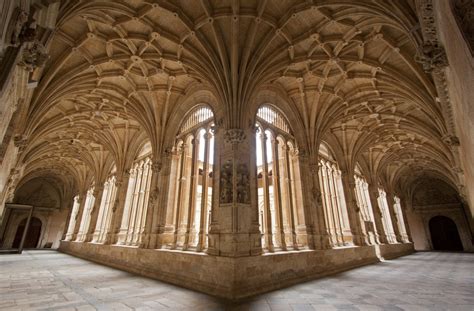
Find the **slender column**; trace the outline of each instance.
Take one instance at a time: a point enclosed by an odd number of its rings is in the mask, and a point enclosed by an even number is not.
[[[274,199],[274,204],[276,215],[277,230],[277,234],[280,246],[284,250],[286,250],[286,245],[284,229],[283,220],[283,214],[281,196],[281,185],[280,172],[279,155],[278,140],[272,136],[271,143],[273,158],[273,174],[272,178]]]
[[[86,231],[85,238],[84,242],[88,242],[92,241],[97,222],[99,212],[101,203],[102,202],[104,198],[102,198],[104,190],[104,186],[99,184],[94,187],[93,197],[95,198],[93,206],[91,207],[89,225]]]
[[[113,205],[115,201],[117,194],[116,180],[114,176],[109,182],[109,193],[106,206],[105,205],[106,210],[106,214],[105,216],[103,225],[101,229],[99,238],[99,242],[103,242],[106,241],[107,236],[107,232],[109,231],[111,224],[111,219],[113,211]]]
[[[322,161],[318,164],[321,172],[320,176],[320,182],[322,194],[322,201],[324,201],[323,205],[324,209],[325,221],[329,236],[330,240],[330,244],[332,247],[337,246],[338,242],[337,240],[334,221],[333,214],[332,203],[331,205],[330,195],[328,187],[328,178],[329,178],[327,169],[328,169],[327,165],[325,161]]]
[[[268,250],[272,252],[274,249],[273,241],[272,222],[270,206],[269,182],[268,173],[268,169],[267,146],[266,142],[267,138],[265,133],[262,129],[262,133],[260,133],[262,154],[263,175],[262,182],[263,180],[264,203],[264,233],[265,245]]]
[[[400,197],[400,209],[402,214],[404,225],[406,236],[406,243],[413,243],[411,236],[411,232],[408,223],[406,211],[408,208],[408,204],[407,199],[404,198],[406,197]]]
[[[131,202],[129,206],[128,213],[129,217],[128,217],[127,221],[123,222],[123,226],[120,230],[125,233],[125,244],[129,245],[133,240],[133,233],[135,221],[136,216],[138,207],[138,203],[140,199],[140,190],[142,185],[143,179],[143,163],[140,163],[136,169],[136,175],[135,182],[133,190],[133,194]]]
[[[344,204],[340,197],[341,194],[338,187],[338,170],[335,164],[332,164],[328,169],[328,178],[330,198],[332,203],[333,208],[333,212],[335,227],[336,237],[338,241],[338,245],[345,245],[344,236],[344,229],[345,227],[343,205]]]
[[[206,132],[204,135],[204,155],[203,170],[202,183],[201,206],[200,219],[199,228],[197,248],[197,251],[201,251],[204,248],[206,235],[207,210],[208,202],[208,184],[209,166],[210,144],[210,140],[213,134]]]
[[[78,211],[75,217],[75,223],[74,228],[71,235],[71,241],[75,241],[78,236],[78,234],[81,224],[85,207],[86,202],[88,201],[87,198],[87,191],[81,194],[79,198],[80,205],[79,206]]]
[[[67,241],[71,241],[72,234],[73,232],[73,227],[71,227],[71,221],[75,221],[75,216],[77,215],[80,203],[80,196],[78,195],[73,198],[73,206],[68,214],[67,223],[66,221],[67,226],[65,232],[63,236],[63,240]]]
[[[323,197],[321,190],[321,163],[316,160],[314,163],[310,164],[310,170],[312,177],[311,184],[312,182],[312,206],[316,213],[316,217],[313,219],[314,223],[314,227],[316,235],[315,248],[318,249],[328,249],[331,247],[330,242],[330,235],[328,231],[327,222],[327,216],[324,210]]]
[[[353,173],[344,172],[342,175],[343,187],[345,194],[347,210],[349,217],[349,222],[353,239],[355,245],[367,245],[366,238],[362,232],[361,216],[359,216],[360,210],[358,206],[356,201],[354,192],[355,188],[355,183]]]
[[[286,173],[285,180],[285,184],[287,191],[288,196],[287,201],[288,206],[287,207],[289,218],[291,237],[292,246],[294,249],[298,249],[296,234],[295,215],[294,210],[293,191],[291,183],[292,176],[291,175],[292,171],[290,167],[290,158],[289,149],[286,145],[283,149],[285,153],[285,169]]]
[[[194,226],[194,221],[197,191],[199,171],[198,163],[199,147],[200,142],[199,138],[195,137],[192,142],[192,154],[190,176],[190,187],[188,203],[187,221],[186,226],[185,237],[183,247],[184,250],[188,249],[190,245],[190,237],[192,229]]]
[[[136,220],[136,224],[134,230],[134,244],[143,247],[147,245],[144,243],[145,228],[147,213],[149,209],[148,205],[149,199],[150,187],[152,174],[151,171],[151,160],[148,159],[145,163],[144,168],[144,174],[143,178],[144,182],[140,190],[141,201],[140,201]]]
[[[103,230],[103,226],[105,219],[109,199],[110,191],[110,183],[111,182],[107,181],[104,184],[104,188],[101,200],[100,201],[99,211],[98,213],[97,222],[93,235],[92,242],[95,243],[99,241],[101,232]]]
[[[174,226],[173,241],[172,248],[176,248],[177,246],[178,234],[180,223],[182,203],[183,198],[185,194],[184,189],[186,179],[184,175],[185,171],[186,153],[186,148],[183,143],[181,150],[181,155],[179,161],[180,161],[179,166],[179,177],[178,192],[177,203],[175,209]]]
[[[161,162],[155,159],[151,164],[149,168],[149,174],[147,186],[146,191],[146,196],[145,211],[143,214],[144,219],[142,221],[144,227],[140,236],[140,241],[139,246],[142,248],[155,248],[157,245],[157,238],[158,230],[154,230],[153,226],[156,222],[155,215],[158,214],[160,208],[158,202],[159,191],[158,186],[160,175],[160,173],[162,166]]]
[[[371,203],[374,213],[374,220],[376,228],[376,230],[378,234],[378,239],[381,244],[387,244],[388,240],[383,223],[382,217],[382,213],[381,208],[378,201],[379,193],[377,187],[371,184],[368,185],[369,189],[369,195]]]
[[[392,192],[388,192],[390,193],[387,193],[387,203],[389,212],[389,216],[391,217],[392,222],[392,226],[394,231],[396,242],[400,243],[404,243],[400,232],[399,222],[397,216],[396,218],[396,213],[394,204],[395,204],[394,196]]]
[[[115,200],[113,204],[111,217],[109,231],[108,229],[105,244],[112,244],[117,243],[124,211],[125,205],[125,201],[127,193],[127,189],[129,182],[130,176],[129,172],[124,172],[123,177],[117,177],[117,180],[115,181],[116,189],[116,193]]]

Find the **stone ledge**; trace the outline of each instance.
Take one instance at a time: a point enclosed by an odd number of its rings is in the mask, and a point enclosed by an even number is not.
[[[239,299],[255,295],[346,270],[380,261],[377,255],[376,246],[349,247],[325,250],[309,250],[294,252],[281,252],[256,256],[235,258],[212,256],[201,253],[197,253],[163,250],[145,249],[115,245],[105,245],[89,243],[61,241],[59,250],[65,253],[141,275],[227,299]],[[413,253],[413,244],[409,244],[394,244],[380,245],[380,254],[386,258],[393,258]]]

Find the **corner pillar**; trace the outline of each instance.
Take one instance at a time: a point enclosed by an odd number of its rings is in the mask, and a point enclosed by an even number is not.
[[[259,229],[258,216],[256,165],[256,160],[254,155],[256,144],[254,129],[250,128],[246,130],[239,129],[217,130],[215,140],[216,164],[213,194],[213,203],[211,213],[211,221],[209,233],[209,244],[207,252],[212,255],[235,257],[258,255],[262,253],[261,236]]]

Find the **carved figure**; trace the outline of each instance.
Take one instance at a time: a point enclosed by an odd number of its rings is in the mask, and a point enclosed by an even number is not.
[[[237,169],[237,201],[238,203],[242,203],[249,204],[250,202],[249,187],[250,189],[249,180],[249,174],[248,169],[246,164],[239,164],[238,168]]]
[[[220,203],[231,203],[233,198],[232,180],[233,174],[232,169],[232,165],[231,163],[227,163],[222,166],[220,174]]]

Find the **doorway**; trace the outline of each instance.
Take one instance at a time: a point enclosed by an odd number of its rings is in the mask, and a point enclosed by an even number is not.
[[[32,216],[29,228],[24,243],[23,248],[27,249],[28,248],[37,248],[41,232],[42,222],[37,218]],[[19,223],[15,236],[14,241],[12,246],[14,249],[19,248],[21,242],[22,236],[26,226],[27,218],[25,218]]]
[[[455,251],[463,251],[463,247],[462,244],[457,227],[454,221],[447,217],[443,216],[435,216],[429,221],[429,225],[432,242],[434,250]]]

